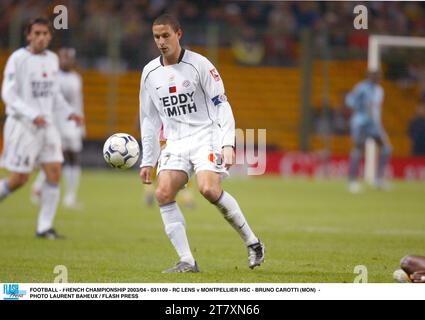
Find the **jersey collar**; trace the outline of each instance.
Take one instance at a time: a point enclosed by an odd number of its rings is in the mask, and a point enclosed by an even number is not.
[[[177,64],[180,63],[184,55],[185,51],[185,50],[186,49],[182,48],[178,59]],[[163,57],[161,54],[160,58],[160,62],[162,66],[164,66],[163,61]]]
[[[29,46],[27,46],[23,48],[28,52],[33,55],[46,55],[47,51],[47,49],[46,49],[39,53],[34,53],[31,51]]]

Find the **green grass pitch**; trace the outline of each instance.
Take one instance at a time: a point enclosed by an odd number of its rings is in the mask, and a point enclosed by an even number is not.
[[[391,192],[380,192],[371,189],[360,195],[351,195],[346,190],[345,181],[320,181],[271,177],[227,180],[224,184],[225,189],[238,200],[252,228],[266,244],[266,262],[259,268],[251,271],[247,266],[247,251],[239,237],[221,216],[218,211],[197,193],[196,198],[196,209],[184,209],[190,243],[202,272],[198,274],[161,274],[162,270],[172,266],[178,259],[164,232],[158,208],[147,208],[143,202],[143,189],[136,171],[123,172],[112,170],[87,171],[83,173],[80,197],[85,206],[84,211],[76,212],[60,207],[56,221],[56,229],[68,237],[64,241],[49,241],[36,239],[34,235],[38,209],[29,202],[29,185],[0,204],[0,282],[53,282],[57,275],[52,272],[56,265],[66,265],[69,282],[101,283],[212,282],[240,282],[244,283],[269,282],[289,283],[294,282],[352,282],[357,275],[353,273],[356,265],[367,266],[369,282],[392,282],[392,273],[398,266],[400,258],[407,254],[425,254],[425,188],[423,184],[411,182],[395,182]],[[0,178],[7,174],[2,170]]]

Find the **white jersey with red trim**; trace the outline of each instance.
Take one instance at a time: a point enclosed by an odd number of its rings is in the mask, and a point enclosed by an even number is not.
[[[169,142],[177,141],[197,134],[210,135],[211,142],[220,140],[222,146],[234,146],[235,140],[235,124],[231,108],[225,95],[223,82],[218,72],[208,59],[192,51],[182,49],[180,56],[177,64],[164,66],[161,56],[148,63],[143,70],[141,81],[140,102],[140,117],[143,152],[141,166],[155,166],[159,156],[159,134],[162,125],[164,132],[164,136]]]
[[[68,115],[72,113],[72,109],[64,99],[60,91],[59,84],[57,80],[59,65],[57,54],[47,50],[39,54],[34,54],[26,48],[22,48],[15,51],[9,58],[6,64],[2,88],[2,97],[6,107],[6,115],[12,116],[16,119],[23,119],[31,122],[38,116],[44,116],[48,122],[53,123],[53,115],[54,109],[63,109],[62,112]]]

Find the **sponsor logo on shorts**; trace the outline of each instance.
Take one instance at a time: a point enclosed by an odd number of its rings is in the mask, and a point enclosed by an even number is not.
[[[215,165],[217,169],[221,169],[223,163],[222,158],[220,153],[214,153],[212,152],[208,154],[208,160],[214,164],[216,164]]]

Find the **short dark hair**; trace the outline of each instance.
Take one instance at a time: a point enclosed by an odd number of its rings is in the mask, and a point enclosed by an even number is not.
[[[38,17],[29,21],[25,28],[25,35],[26,35],[30,34],[33,26],[37,24],[43,25],[47,26],[51,34],[52,32],[52,30],[50,22],[47,18],[43,17]]]
[[[181,29],[181,26],[178,20],[174,15],[167,13],[161,15],[154,20],[153,25],[170,25],[175,32],[176,32]]]

